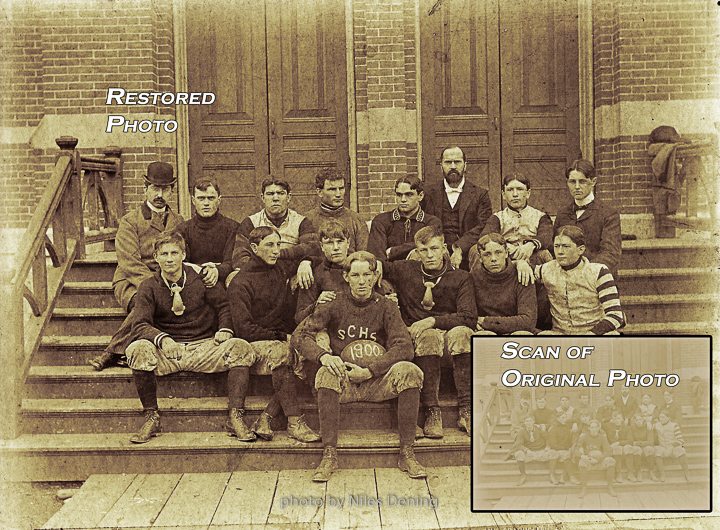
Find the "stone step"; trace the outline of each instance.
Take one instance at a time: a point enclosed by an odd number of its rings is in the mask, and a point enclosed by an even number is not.
[[[111,282],[99,281],[85,281],[83,282],[65,282],[61,294],[57,299],[56,307],[95,308],[117,308],[118,304],[115,299]]]
[[[143,421],[142,410],[139,399],[134,398],[79,399],[22,399],[20,415],[20,431],[27,434],[125,433],[129,435],[139,429]],[[170,432],[188,432],[223,431],[227,417],[227,397],[178,398],[174,397],[158,399],[164,429]],[[354,403],[341,406],[341,428],[382,429],[396,428],[397,422],[397,401],[378,403]],[[251,395],[246,398],[247,423],[251,424],[267,405],[268,396]],[[456,427],[458,418],[457,401],[453,399],[440,399],[444,427]],[[300,409],[313,429],[319,429],[317,406],[313,399],[301,399]],[[278,417],[273,420],[273,428],[284,428],[284,418]]]
[[[633,269],[682,268],[715,266],[718,261],[716,243],[712,237],[697,236],[690,238],[660,239],[650,239],[630,241],[623,241],[622,245],[621,270]]]
[[[165,432],[145,444],[131,444],[128,433],[52,434],[22,435],[12,441],[0,441],[0,472],[5,480],[26,481],[84,481],[93,473],[206,473],[253,470],[314,469],[322,458],[322,443],[302,444],[287,436],[285,432],[277,432],[273,441],[241,442],[219,430],[200,432]],[[339,463],[342,468],[396,467],[399,442],[396,430],[353,430],[340,430],[338,441]],[[419,461],[425,466],[470,466],[470,439],[465,433],[449,428],[441,440],[420,439],[415,442],[415,451]]]
[[[112,335],[118,328],[127,315],[124,310],[118,307],[99,308],[85,308],[61,307],[55,309],[52,316],[45,329],[45,335],[72,335],[83,336]]]
[[[632,269],[619,270],[617,281],[621,298],[631,295],[666,295],[673,294],[706,293],[709,286],[716,286],[720,280],[718,270],[711,267],[700,267],[696,268]]]
[[[630,323],[683,322],[700,321],[704,320],[711,321],[717,320],[720,298],[716,293],[705,293],[699,294],[638,295],[634,296],[621,296],[621,303]]]

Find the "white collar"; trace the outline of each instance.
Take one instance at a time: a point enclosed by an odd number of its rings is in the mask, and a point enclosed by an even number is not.
[[[167,204],[163,209],[159,209],[155,207],[148,201],[146,201],[146,204],[150,210],[156,213],[164,213],[166,210],[167,212]]]
[[[584,206],[590,203],[595,199],[594,193],[592,190],[587,197],[580,201],[574,200],[578,207],[579,206]]]
[[[444,184],[444,188],[446,193],[462,193],[465,182],[465,178],[464,175],[460,183],[457,187],[451,187],[445,179],[443,180]]]

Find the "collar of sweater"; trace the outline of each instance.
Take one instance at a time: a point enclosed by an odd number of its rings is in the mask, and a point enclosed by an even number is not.
[[[515,276],[515,269],[512,265],[512,261],[507,257],[505,267],[502,271],[495,273],[487,270],[483,265],[478,269],[483,278],[487,281],[493,283],[501,283],[508,279],[511,275]]]
[[[275,268],[275,264],[271,265],[266,262],[257,256],[258,255],[253,254],[250,258],[248,263],[247,272],[256,272],[269,271]]]
[[[325,257],[323,262],[323,266],[324,266],[326,270],[337,269],[343,270],[343,267],[342,263],[339,264],[332,262]]]
[[[354,297],[349,290],[346,293],[348,298],[351,303],[357,307],[365,307],[375,302],[379,299],[379,295],[373,291],[368,299],[364,300],[359,300]]]
[[[403,217],[398,208],[395,208],[392,212],[392,221],[398,221],[402,219],[414,219],[418,222],[423,222],[424,220],[425,214],[422,208],[418,207],[417,211],[413,214],[408,217]]]
[[[330,206],[325,204],[321,202],[320,207],[321,211],[328,215],[334,216],[338,216],[342,214],[345,209],[344,205],[337,207]]]
[[[183,265],[182,269],[185,274],[186,280],[183,289],[188,285],[195,281],[201,280],[199,274],[195,272],[193,268],[184,264]],[[161,275],[163,271],[159,270],[154,273],[154,277],[159,284],[165,286],[165,281]]]
[[[222,217],[219,211],[209,217],[205,217],[198,215],[195,216],[195,221],[198,226],[205,228],[213,227]]]
[[[588,261],[584,256],[581,256],[579,260],[573,264],[572,264],[568,266],[562,266],[561,264],[561,268],[565,271],[568,272],[578,267]]]

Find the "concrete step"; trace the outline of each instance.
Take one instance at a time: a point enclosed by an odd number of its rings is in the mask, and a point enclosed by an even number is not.
[[[661,295],[699,293],[706,293],[709,286],[716,286],[720,280],[720,275],[717,269],[710,267],[700,267],[696,268],[685,268],[625,269],[618,271],[617,283],[621,297],[633,295]]]
[[[111,282],[117,265],[117,260],[115,252],[90,254],[85,258],[80,260],[76,259],[73,264],[66,279],[69,282]]]
[[[83,336],[112,335],[118,328],[127,315],[124,310],[118,307],[96,308],[85,308],[61,307],[55,309],[52,316],[45,329],[45,335],[72,335]]]
[[[87,308],[115,308],[119,307],[114,295],[111,282],[99,281],[86,281],[84,282],[65,282],[61,294],[57,300],[56,307],[60,308],[64,307]]]
[[[629,241],[623,241],[620,268],[624,270],[635,269],[714,267],[718,262],[718,256],[715,242],[712,237],[695,236],[691,237],[670,239],[652,239]]]
[[[321,443],[302,444],[288,437],[285,432],[277,432],[273,441],[241,442],[219,430],[202,432],[165,432],[145,444],[131,444],[129,433],[53,434],[23,435],[12,441],[0,441],[0,472],[6,480],[29,481],[84,481],[93,473],[205,473],[252,470],[313,469],[320,463],[323,450]],[[339,462],[342,468],[396,467],[399,442],[396,430],[354,430],[340,430],[338,441]],[[415,451],[420,462],[427,466],[470,466],[470,437],[456,429],[446,429],[445,438],[438,440],[422,439],[415,442]]]
[[[134,398],[77,399],[22,399],[20,415],[20,431],[27,434],[132,433],[139,429],[143,421],[142,410],[139,399]],[[159,407],[164,428],[169,432],[187,432],[222,431],[227,418],[227,397],[159,398]],[[382,429],[391,429],[397,426],[397,401],[378,403],[354,403],[341,406],[341,428]],[[267,405],[269,397],[253,395],[246,398],[245,408],[248,413],[247,422],[251,424]],[[440,404],[443,415],[443,425],[449,428],[457,426],[458,413],[456,399],[441,399]],[[315,429],[319,428],[317,405],[312,399],[302,399],[300,404],[301,412],[306,415],[308,424]],[[273,428],[284,428],[284,418],[278,417],[273,420]]]
[[[679,294],[622,296],[621,302],[629,322],[634,323],[676,322],[701,321],[717,321],[720,298],[716,293]]]

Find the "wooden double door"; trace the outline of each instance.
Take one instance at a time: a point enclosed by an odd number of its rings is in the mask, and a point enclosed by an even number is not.
[[[220,2],[201,0],[188,0],[186,5],[188,68],[188,82],[190,92],[212,92],[216,96],[213,105],[190,105],[190,184],[202,176],[217,179],[224,198],[222,212],[238,221],[260,209],[260,183],[270,173],[291,183],[293,198],[291,207],[302,212],[313,207],[316,198],[314,176],[321,167],[334,167],[347,171],[349,163],[348,146],[344,3],[333,0],[313,0],[310,10],[307,0],[231,0]]]
[[[564,170],[571,161],[580,156],[579,128],[578,41],[577,1],[541,0],[530,2],[507,0],[420,0],[423,167],[425,181],[432,182],[442,178],[439,166],[440,154],[445,146],[460,145],[468,158],[468,178],[489,190],[494,209],[501,209],[501,181],[506,174],[522,173],[530,179],[533,191],[530,204],[553,215],[569,198],[565,184]]]

